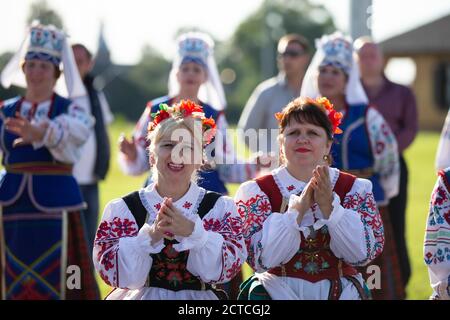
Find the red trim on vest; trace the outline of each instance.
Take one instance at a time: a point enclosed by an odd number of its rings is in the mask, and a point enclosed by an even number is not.
[[[301,232],[301,242],[299,250],[289,262],[281,266],[268,270],[268,272],[279,276],[286,276],[304,279],[311,282],[317,282],[326,279],[338,279],[341,277],[356,275],[358,273],[356,269],[336,257],[331,250],[329,246],[330,242],[330,235],[324,228],[311,233],[307,239]],[[282,203],[282,195],[274,179],[272,174],[255,179],[261,190],[268,196],[273,212],[279,211]],[[338,179],[333,190],[339,195],[342,203],[346,195],[351,189],[357,177],[353,175],[340,171]]]
[[[276,183],[272,174],[268,174],[255,179],[255,181],[263,192],[267,195],[271,204],[272,209],[272,213],[274,211],[279,211],[282,203],[282,197],[281,192],[278,187]]]

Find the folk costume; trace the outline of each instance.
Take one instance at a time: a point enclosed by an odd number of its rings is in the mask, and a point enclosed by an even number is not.
[[[116,288],[106,299],[157,300],[161,299],[212,300],[226,298],[226,294],[215,285],[227,282],[236,276],[246,259],[246,250],[242,233],[242,223],[232,199],[215,192],[208,191],[191,181],[188,191],[173,204],[184,216],[195,223],[193,233],[186,237],[177,236],[165,238],[153,245],[149,233],[151,226],[156,219],[164,198],[158,193],[155,183],[151,182],[147,187],[121,198],[112,201],[106,206],[96,237],[94,251],[94,264],[101,277],[107,284]],[[164,119],[173,115],[170,106],[161,106],[160,110],[155,116],[150,128],[164,123]],[[181,106],[180,114],[199,114],[202,110],[198,105],[188,111]],[[215,123],[202,112],[202,116],[212,129]],[[180,106],[186,105],[183,101]]]
[[[383,220],[386,241],[383,254],[372,263],[381,267],[381,288],[373,290],[373,299],[404,299],[405,295],[399,262],[392,229],[387,208],[390,199],[398,194],[400,173],[399,159],[395,137],[386,121],[376,109],[368,105],[368,99],[361,84],[358,67],[354,59],[352,41],[339,33],[324,36],[316,43],[317,51],[306,73],[302,88],[301,95],[312,97],[320,96],[317,86],[317,73],[320,66],[330,65],[342,70],[348,77],[345,94],[346,104],[341,111],[344,115],[341,126],[343,134],[335,137],[335,141],[332,146],[331,153],[333,161],[332,166],[361,178],[366,178],[372,182],[374,197]],[[365,270],[361,270],[364,276],[368,275]]]
[[[424,246],[424,260],[428,268],[430,283],[433,290],[432,299],[450,300],[450,207],[450,168],[439,171],[438,178],[432,193],[428,217],[427,219]]]
[[[18,97],[2,102],[0,109],[0,147],[3,154],[2,163],[5,168],[0,177],[0,219],[1,293],[3,299],[97,299],[99,295],[90,261],[80,213],[84,205],[77,183],[72,174],[72,165],[79,157],[79,150],[88,137],[93,121],[82,109],[67,99],[55,93],[50,99],[39,103],[28,101],[23,97]],[[24,85],[24,79],[20,64],[21,59],[38,59],[52,62],[58,69],[61,60],[63,64],[66,90],[69,96],[76,96],[83,93],[83,88],[73,56],[64,34],[55,28],[37,25],[31,27],[22,47],[5,68],[1,77],[4,87],[11,84]],[[12,146],[18,136],[6,130],[5,119],[16,116],[16,112],[34,124],[48,123],[48,128],[42,141],[20,146]],[[66,282],[71,270],[76,270],[80,277],[78,285],[70,286]]]
[[[316,204],[306,212],[300,226],[296,221],[298,214],[297,210],[290,209],[290,205],[306,186],[306,182],[299,181],[290,174],[286,167],[282,166],[270,174],[242,184],[234,198],[243,221],[244,236],[248,251],[248,262],[255,271],[255,275],[241,285],[240,299],[285,299],[292,300],[315,299],[368,299],[369,292],[361,275],[354,267],[367,264],[382,252],[384,240],[382,222],[373,196],[371,183],[367,180],[357,178],[333,168],[329,168],[330,179],[334,192],[333,210],[329,218],[325,220],[319,208]]]

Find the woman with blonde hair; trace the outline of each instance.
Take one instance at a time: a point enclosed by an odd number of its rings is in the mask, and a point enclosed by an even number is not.
[[[107,204],[96,237],[94,251],[94,263],[101,277],[105,283],[116,288],[107,299],[132,299],[143,300],[178,299],[195,300],[224,298],[223,291],[215,289],[215,285],[229,281],[237,274],[246,258],[246,251],[241,230],[242,224],[232,199],[215,192],[208,191],[196,185],[195,178],[203,159],[203,148],[212,140],[216,124],[212,118],[206,118],[201,106],[190,101],[183,100],[172,107],[160,105],[158,112],[153,115],[153,121],[149,127],[149,157],[153,172],[152,182],[147,186],[122,198],[113,200]]]

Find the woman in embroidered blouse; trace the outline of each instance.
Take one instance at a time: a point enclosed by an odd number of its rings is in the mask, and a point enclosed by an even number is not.
[[[88,139],[93,120],[73,102],[55,93],[55,85],[59,77],[64,79],[68,96],[73,97],[85,94],[69,44],[61,31],[49,26],[32,25],[21,48],[12,58],[1,74],[2,85],[8,87],[13,84],[26,88],[24,97],[17,97],[0,103],[0,150],[3,154],[2,163],[6,169],[0,175],[0,262],[0,296],[5,299],[99,299],[99,294],[83,229],[80,210],[85,206],[76,181],[72,175],[72,164],[79,159],[81,145]],[[66,288],[67,267],[76,264],[81,270],[80,288]],[[64,68],[63,74],[60,67],[61,62]]]
[[[430,299],[446,300],[450,300],[450,208],[450,167],[439,171],[439,175],[432,193],[430,207],[426,227],[424,247],[424,259],[428,268],[431,287],[433,288],[433,293]]]
[[[332,166],[353,174],[359,177],[369,179],[372,183],[374,196],[383,221],[386,240],[383,253],[373,264],[380,268],[381,276],[381,288],[375,288],[372,293],[374,299],[403,299],[405,295],[394,238],[387,208],[390,199],[397,195],[399,186],[399,162],[396,139],[389,126],[380,113],[375,108],[368,106],[368,99],[361,84],[358,66],[354,58],[354,52],[351,40],[339,33],[323,36],[317,43],[317,51],[306,73],[302,86],[301,95],[315,98],[320,96],[327,97],[339,112],[344,114],[341,127],[343,134],[336,137],[330,152],[333,160]],[[367,269],[362,271],[364,276],[371,274]]]
[[[329,156],[334,134],[339,132],[340,116],[326,99],[316,100],[299,98],[289,103],[277,117],[280,127],[279,143],[284,164],[270,174],[242,184],[238,190],[235,199],[243,224],[244,235],[248,252],[248,262],[257,273],[241,285],[240,299],[365,299],[368,294],[363,278],[354,267],[367,264],[382,252],[384,239],[382,223],[375,202],[370,181],[349,175],[328,166]]]
[[[111,201],[105,208],[94,245],[94,264],[104,282],[116,288],[107,299],[184,299],[193,300],[218,298],[211,285],[226,282],[233,278],[239,270],[246,257],[246,251],[241,230],[241,222],[232,199],[213,192],[208,192],[196,184],[194,177],[201,164],[202,152],[204,144],[196,126],[201,117],[203,126],[216,127],[212,118],[205,119],[202,107],[191,102],[182,101],[172,108],[165,105],[160,105],[160,111],[155,115],[149,134],[150,145],[149,149],[154,181],[134,195],[138,198],[137,205],[144,213],[144,219],[139,218],[135,213],[140,210],[131,209],[127,197]],[[211,194],[214,201],[204,201]],[[212,135],[207,135],[206,141],[210,141]]]

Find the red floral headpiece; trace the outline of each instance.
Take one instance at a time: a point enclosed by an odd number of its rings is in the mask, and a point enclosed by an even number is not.
[[[319,105],[323,111],[327,116],[332,126],[332,134],[341,134],[343,131],[338,127],[341,123],[343,116],[341,112],[336,111],[331,103],[326,97],[321,97],[316,99],[306,98],[302,100],[306,103],[311,103],[315,105]],[[276,112],[275,117],[280,124],[284,116],[284,112]]]
[[[215,121],[212,117],[206,118],[203,108],[199,105],[189,100],[182,100],[177,104],[175,104],[171,107],[166,104],[159,104],[159,110],[155,113],[150,113],[153,120],[149,125],[148,131],[153,131],[161,122],[170,117],[178,119],[189,117],[193,117],[202,121],[202,129],[205,134],[204,139],[206,144],[210,143],[215,135],[216,131],[216,125]]]

